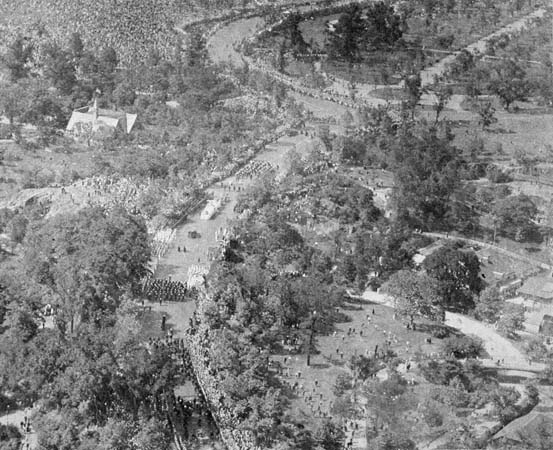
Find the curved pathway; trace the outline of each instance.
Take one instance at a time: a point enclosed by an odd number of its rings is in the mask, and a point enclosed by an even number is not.
[[[461,314],[446,312],[446,317],[445,324],[462,332],[463,334],[476,336],[482,340],[487,354],[489,358],[481,360],[484,366],[492,368],[523,372],[521,376],[533,376],[534,372],[539,372],[545,368],[545,364],[535,363],[530,363],[525,355],[510,341],[501,335],[491,326]],[[361,298],[376,303],[391,307],[393,307],[393,299],[387,295],[369,290],[362,294]],[[503,363],[499,366],[495,363],[499,360]]]
[[[545,270],[552,270],[553,266],[544,262],[540,261],[518,253],[511,251],[490,243],[482,241],[457,236],[443,233],[427,232],[423,232],[422,234],[429,237],[457,241],[461,241],[473,245],[475,245],[493,250],[515,259],[521,260],[539,267]]]
[[[289,87],[292,91],[296,91],[296,97],[301,94],[328,102],[338,103],[346,107],[355,108],[362,106],[375,107],[401,103],[397,101],[387,101],[373,95],[375,85],[357,83],[355,91],[356,97],[353,101],[350,96],[350,84],[344,80],[333,78],[328,80],[332,83],[323,90],[308,88],[301,85],[298,80],[280,73],[264,61],[258,61],[240,54],[235,48],[244,40],[252,39],[253,35],[265,27],[262,17],[253,17],[234,21],[219,28],[208,39],[208,51],[213,61],[217,63],[230,63],[236,66],[243,66],[245,62]],[[483,53],[486,49],[488,41],[502,35],[512,35],[520,32],[536,19],[543,17],[547,13],[543,7],[509,24],[469,45],[464,49],[474,54]],[[421,72],[421,82],[423,87],[427,87],[433,84],[435,77],[440,77],[444,75],[449,65],[456,57],[459,51],[444,58]],[[432,105],[436,103],[436,97],[431,93],[424,93],[421,99],[421,104]],[[461,109],[460,99],[456,97],[451,99],[446,107],[457,110]],[[339,4],[358,3],[356,2],[340,2]],[[401,89],[401,85],[388,87]]]

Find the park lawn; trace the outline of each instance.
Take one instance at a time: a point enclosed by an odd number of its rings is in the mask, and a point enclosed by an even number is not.
[[[486,249],[482,249],[476,252],[480,259],[481,264],[480,273],[483,274],[487,283],[492,283],[495,279],[499,280],[497,276],[494,272],[507,274],[512,273],[516,274],[516,278],[520,277],[536,268],[534,264],[513,258],[493,250]],[[482,256],[489,256],[489,262],[483,261]]]
[[[314,412],[306,400],[300,395],[292,398],[288,413],[299,421],[315,423],[321,420],[317,413],[321,393],[323,394],[322,411],[328,413],[335,398],[333,390],[337,377],[341,374],[351,373],[346,363],[355,355],[373,354],[376,344],[382,350],[388,337],[383,331],[384,329],[397,338],[398,344],[392,342],[391,349],[397,352],[399,357],[403,359],[413,358],[416,354],[438,352],[439,340],[432,338],[431,345],[424,341],[430,335],[424,332],[407,330],[401,321],[393,319],[393,308],[369,302],[362,303],[347,303],[342,310],[350,319],[350,321],[336,324],[335,329],[336,333],[315,337],[316,354],[311,356],[311,365],[306,367],[306,354],[287,356],[289,355],[274,355],[272,359],[290,370],[290,377],[284,376],[283,381],[293,384],[297,381],[308,392],[313,396]],[[356,333],[348,336],[349,328],[355,329]],[[290,359],[283,365],[283,359],[286,356]],[[371,318],[371,323],[367,323],[367,316]],[[359,336],[359,330],[363,330],[363,336]],[[301,372],[301,377],[296,377],[297,372]],[[409,350],[405,342],[409,342]],[[342,355],[336,353],[337,348]]]
[[[513,157],[517,149],[523,149],[529,157],[533,157],[537,156],[544,151],[545,147],[553,142],[553,128],[551,125],[553,118],[553,114],[511,113],[498,109],[496,115],[498,122],[488,131],[481,132],[481,134],[486,144],[486,148],[493,149],[500,145],[505,155]],[[502,130],[499,132],[494,130]]]
[[[551,125],[553,118],[553,114],[546,113],[516,112],[505,112],[497,102],[495,117],[499,120],[485,131],[478,123],[479,116],[474,112],[447,110],[443,115],[447,120],[458,123],[451,129],[455,136],[454,145],[460,148],[467,148],[468,144],[476,138],[481,138],[484,142],[485,150],[490,153],[490,159],[504,165],[509,165],[514,156],[517,149],[522,149],[530,157],[542,156],[545,149],[553,140],[553,129]]]

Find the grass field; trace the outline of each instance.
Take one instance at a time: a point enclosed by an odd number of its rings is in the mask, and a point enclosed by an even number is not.
[[[360,300],[360,303],[347,303],[341,311],[349,317],[350,321],[337,324],[333,333],[325,336],[316,336],[315,341],[317,354],[311,356],[311,366],[306,366],[306,355],[275,355],[273,360],[279,362],[285,369],[284,381],[292,384],[297,381],[302,387],[303,396],[299,394],[293,401],[290,409],[295,417],[302,421],[315,422],[321,419],[318,410],[320,404],[322,413],[328,413],[335,399],[333,389],[339,374],[352,374],[347,364],[354,355],[373,355],[376,345],[380,349],[387,348],[386,341],[391,341],[389,348],[397,353],[400,358],[407,360],[418,354],[428,354],[439,350],[435,338],[430,345],[424,340],[430,335],[425,332],[407,330],[402,322],[394,319],[393,309],[388,307]],[[308,400],[310,394],[312,401]],[[283,363],[286,356],[287,362]]]

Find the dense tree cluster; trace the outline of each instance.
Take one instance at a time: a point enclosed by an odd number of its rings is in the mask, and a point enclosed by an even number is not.
[[[390,155],[395,179],[394,196],[398,218],[416,227],[426,229],[447,228],[450,220],[454,221],[454,193],[459,189],[460,175],[460,170],[462,163],[459,152],[451,143],[452,138],[447,129],[443,132],[433,127],[412,127],[406,125],[399,130],[397,135],[385,144]]]
[[[366,10],[355,4],[350,6],[340,17],[334,28],[330,33],[327,50],[330,56],[336,58],[341,58],[351,61],[359,60],[363,52],[394,46],[401,38],[405,29],[405,24],[401,17],[396,14],[393,7],[383,2],[378,2],[368,6]]]
[[[63,332],[70,323],[72,333],[75,320],[92,320],[99,311],[113,311],[117,306],[124,292],[137,292],[137,285],[147,272],[147,265],[150,259],[150,251],[146,226],[141,218],[130,215],[122,209],[116,209],[108,212],[99,208],[85,209],[74,215],[60,215],[33,226],[25,243],[26,250],[25,259],[28,273],[38,283],[49,288],[61,309],[57,322]]]
[[[202,319],[209,328],[209,341],[204,343],[209,354],[210,368],[217,378],[226,397],[224,401],[232,404],[240,428],[253,432],[257,443],[265,448],[271,448],[278,442],[291,442],[309,437],[297,435],[296,426],[285,414],[289,399],[268,365],[268,354],[283,349],[282,341],[296,341],[295,352],[303,353],[308,351],[310,326],[319,332],[328,331],[338,316],[335,310],[344,295],[328,278],[330,260],[306,244],[298,232],[274,212],[264,211],[253,220],[235,225],[236,235],[229,245],[224,260],[214,264],[207,278],[207,292]],[[314,312],[317,317],[316,323],[311,320]]]

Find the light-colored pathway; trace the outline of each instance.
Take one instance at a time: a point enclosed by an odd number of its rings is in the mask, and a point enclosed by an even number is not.
[[[489,358],[481,360],[486,367],[492,367],[506,370],[536,372],[544,369],[546,365],[539,363],[530,363],[525,355],[510,341],[498,333],[492,326],[476,320],[461,314],[446,312],[446,317],[445,324],[462,332],[463,334],[476,336],[482,340],[484,347]],[[368,290],[366,290],[361,297],[372,302],[388,306],[393,307],[393,300],[390,296]],[[498,360],[502,363],[498,366],[496,363]]]
[[[32,412],[32,409],[19,409],[10,413],[0,416],[0,424],[5,425],[12,425],[18,428],[21,433],[20,423],[24,422],[25,416],[29,419]],[[28,433],[22,433],[23,435],[22,444],[21,449],[28,449],[32,450],[37,448],[38,446],[37,436],[35,430],[31,427],[31,431]]]
[[[225,179],[208,189],[208,194],[212,194],[216,197],[228,196],[228,201],[223,205],[218,213],[210,220],[204,220],[200,218],[201,210],[195,213],[189,217],[187,221],[177,228],[176,236],[165,255],[160,260],[155,274],[155,278],[168,278],[185,283],[188,279],[188,271],[192,266],[199,265],[205,267],[209,266],[208,249],[217,245],[215,234],[217,230],[227,227],[229,220],[235,217],[234,209],[239,197],[247,187],[256,182],[256,177],[252,181],[248,178],[237,180],[234,175]],[[301,152],[308,144],[309,138],[302,135],[291,137],[282,137],[277,142],[267,145],[266,150],[255,156],[254,161],[265,161],[278,168],[279,175],[285,173],[289,167],[289,162],[287,155],[290,150],[296,149]],[[193,239],[187,235],[192,231],[199,232],[199,237]],[[186,252],[178,251],[178,247],[186,247]],[[227,187],[232,186],[229,190],[221,187],[221,183]]]

